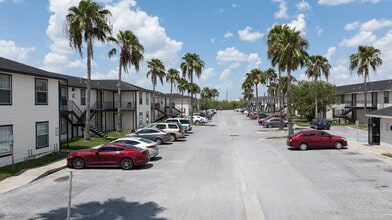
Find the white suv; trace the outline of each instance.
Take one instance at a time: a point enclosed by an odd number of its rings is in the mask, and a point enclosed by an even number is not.
[[[152,123],[145,127],[152,128],[157,128],[164,131],[170,135],[170,139],[172,142],[180,138],[184,137],[184,133],[183,128],[182,128],[176,123]]]
[[[192,130],[192,127],[189,119],[185,118],[169,118],[164,122],[171,123],[180,123],[183,127],[185,131],[185,133],[186,133]]]

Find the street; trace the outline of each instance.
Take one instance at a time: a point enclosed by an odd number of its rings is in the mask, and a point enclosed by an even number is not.
[[[288,131],[261,128],[255,120],[250,120],[240,113],[229,110],[218,112],[208,126],[193,126],[193,132],[184,139],[170,144],[160,145],[160,153],[157,158],[146,165],[129,171],[113,168],[64,169],[19,188],[0,195],[0,219],[66,219],[67,213],[69,182],[70,171],[73,175],[71,219],[240,219],[265,219],[270,220],[291,219],[327,219],[392,219],[392,164],[350,150],[350,139],[364,139],[366,133],[340,127],[332,127],[329,133],[347,136],[349,142],[348,149],[339,150],[331,149],[322,149],[303,151],[288,149],[284,136]]]

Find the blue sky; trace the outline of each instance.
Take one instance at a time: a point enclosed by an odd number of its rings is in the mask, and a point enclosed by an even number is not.
[[[376,73],[372,72],[369,81],[388,79],[392,78],[392,32],[392,17],[390,13],[392,1],[388,0],[238,0],[211,0],[205,1],[185,0],[149,0],[135,1],[95,0],[100,4],[112,12],[111,23],[113,27],[113,34],[117,34],[119,30],[132,30],[146,49],[139,73],[132,68],[128,75],[124,75],[123,80],[152,90],[151,80],[146,77],[148,61],[153,58],[161,59],[166,68],[179,68],[183,55],[190,52],[198,54],[205,64],[201,77],[195,81],[201,88],[205,87],[216,88],[220,94],[219,100],[242,98],[241,85],[247,72],[254,68],[265,70],[272,66],[266,56],[266,37],[273,24],[286,24],[299,30],[309,42],[308,54],[313,55],[322,55],[328,58],[332,68],[330,73],[329,82],[336,85],[342,85],[363,82],[355,73],[351,74],[348,68],[350,55],[356,52],[359,45],[366,45],[381,49],[383,64]],[[0,0],[0,56],[50,71],[86,78],[86,60],[81,58],[77,52],[71,49],[63,29],[65,18],[69,8],[78,4],[79,0]],[[92,71],[92,79],[117,79],[118,58],[109,59],[107,53],[114,46],[107,44],[95,44]],[[157,90],[165,93],[170,91],[169,84],[157,85]],[[304,69],[299,69],[293,75],[298,79],[308,79],[303,75]],[[262,95],[266,88],[260,88]]]

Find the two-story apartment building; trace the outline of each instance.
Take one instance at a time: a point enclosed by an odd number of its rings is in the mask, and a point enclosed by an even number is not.
[[[385,111],[390,111],[390,106],[392,106],[392,80],[388,80],[384,80],[371,82],[367,82],[367,111],[365,108],[364,84],[362,83],[341,86],[337,86],[337,103],[331,106],[327,111],[327,118],[331,120],[347,120],[353,122],[358,122],[361,124],[368,124],[369,132],[369,144],[379,144],[382,137],[380,134],[380,116],[385,113]],[[372,112],[376,112],[373,115]]]
[[[66,84],[67,79],[63,76],[59,74],[52,73],[19,63],[0,57],[0,166],[2,166],[23,161],[34,157],[47,154],[59,150],[60,144],[59,100],[59,96],[60,84]]]

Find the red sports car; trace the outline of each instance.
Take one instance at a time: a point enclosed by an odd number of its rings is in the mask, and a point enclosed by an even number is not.
[[[108,143],[97,148],[80,150],[69,153],[67,157],[67,166],[79,169],[86,167],[107,166],[116,167],[120,167],[126,170],[133,168],[135,166],[143,165],[150,160],[148,150],[136,147],[136,146],[125,144]]]
[[[333,135],[326,132],[325,131],[315,130],[311,129],[313,130],[305,130],[295,133],[289,137],[287,141],[287,145],[293,148],[298,148],[301,150],[306,150],[309,148],[320,148],[335,147],[336,149],[340,149],[344,146],[347,146],[347,142],[346,138],[339,136]]]

